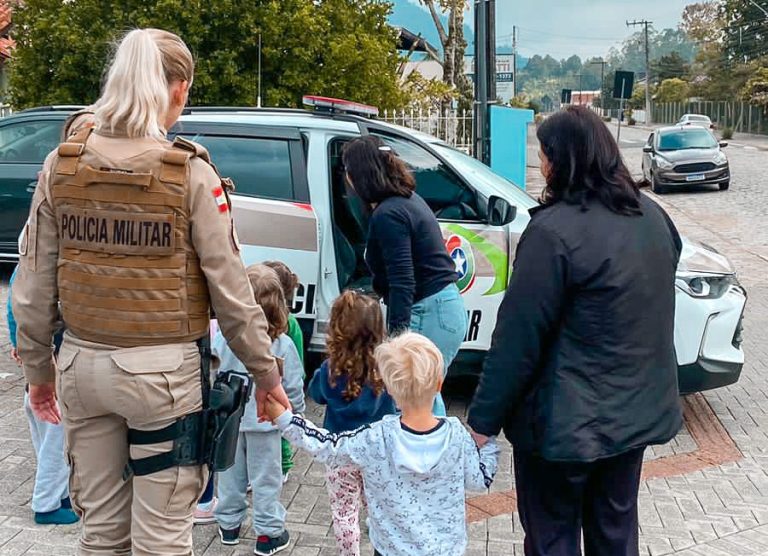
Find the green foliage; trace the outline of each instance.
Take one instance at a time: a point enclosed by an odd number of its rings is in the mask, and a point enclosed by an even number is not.
[[[627,108],[632,109],[638,109],[645,110],[645,85],[636,83],[634,86],[632,96],[626,103]],[[652,97],[654,92],[653,87],[651,91],[651,95]]]
[[[768,113],[768,67],[760,67],[755,73],[753,77],[747,82],[742,92],[742,97],[745,101],[755,105],[760,106]]]
[[[529,98],[526,94],[519,94],[514,97],[509,102],[510,106],[514,108],[527,109],[532,110],[536,114],[541,113],[541,104],[538,102]]]
[[[14,35],[17,45],[10,67],[10,84],[13,103],[19,108],[44,104],[87,104],[96,100],[102,75],[109,58],[110,45],[127,29],[138,27],[159,27],[178,33],[189,46],[198,61],[189,103],[200,105],[255,105],[257,95],[258,33],[262,34],[263,94],[265,106],[300,106],[302,94],[318,94],[346,98],[387,108],[401,107],[405,100],[397,79],[398,58],[394,32],[386,23],[392,4],[375,0],[225,0],[212,2],[197,0],[126,0],[122,2],[41,0],[25,0],[14,11]]]
[[[733,128],[729,127],[727,127],[722,130],[722,134],[721,135],[723,140],[731,140],[733,137],[734,132]]]
[[[417,111],[429,112],[443,107],[451,103],[459,98],[459,94],[456,88],[438,79],[427,79],[421,75],[418,71],[413,71],[406,78],[402,86],[402,90],[407,99],[407,108]]]
[[[676,52],[672,53],[661,57],[651,63],[652,71],[651,69],[652,76],[655,81],[660,83],[667,79],[676,78],[683,78],[688,72],[689,66],[683,58]]]
[[[677,102],[683,102],[687,100],[689,96],[689,86],[687,82],[681,79],[675,78],[670,78],[661,82],[656,91],[655,100],[660,103]]]
[[[723,29],[725,52],[730,59],[740,62],[749,62],[768,55],[768,17],[764,10],[766,5],[763,0],[724,0],[721,7],[721,18],[724,23]]]

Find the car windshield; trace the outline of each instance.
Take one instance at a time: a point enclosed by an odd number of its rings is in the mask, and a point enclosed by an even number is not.
[[[717,147],[718,143],[712,134],[703,129],[696,129],[694,130],[685,130],[665,132],[660,135],[659,144],[659,151],[665,151],[695,149],[709,149]]]
[[[437,143],[432,145],[438,153],[444,157],[468,182],[479,189],[485,196],[494,195],[504,198],[518,207],[526,210],[537,206],[538,202],[518,187],[514,183],[495,173],[486,165],[462,152],[447,145]]]

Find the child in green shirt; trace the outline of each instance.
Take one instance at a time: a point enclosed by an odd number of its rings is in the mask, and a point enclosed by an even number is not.
[[[277,274],[280,280],[283,290],[285,299],[289,309],[292,308],[295,291],[299,284],[299,279],[297,275],[292,272],[288,266],[279,261],[266,261],[264,265],[273,269]],[[298,352],[300,360],[303,366],[304,361],[303,334],[297,319],[294,315],[289,312],[288,321],[288,329],[286,333],[292,340]],[[283,480],[286,481],[290,470],[293,466],[293,452],[290,443],[282,438],[282,460]]]

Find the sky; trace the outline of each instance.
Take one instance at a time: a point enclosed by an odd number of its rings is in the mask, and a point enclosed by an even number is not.
[[[627,28],[626,20],[650,20],[656,29],[677,28],[683,8],[695,0],[496,0],[497,12],[497,39],[499,43],[511,43],[512,25],[519,27],[518,48],[521,55],[529,57],[535,54],[550,54],[558,60],[576,53],[583,58],[606,55],[610,47],[619,44],[634,31],[641,28]],[[474,6],[474,0],[470,0],[470,4]]]

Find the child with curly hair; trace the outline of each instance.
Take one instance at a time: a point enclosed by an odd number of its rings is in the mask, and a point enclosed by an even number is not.
[[[396,412],[394,401],[386,392],[374,358],[374,350],[386,338],[386,330],[380,305],[374,298],[352,291],[345,291],[335,302],[331,311],[327,348],[329,357],[315,373],[309,385],[308,395],[318,403],[327,405],[323,427],[334,433],[342,433],[378,421],[383,417]],[[327,469],[326,481],[333,518],[333,525],[340,556],[360,556],[360,542],[359,511],[364,502],[362,473],[358,468],[346,466]]]

